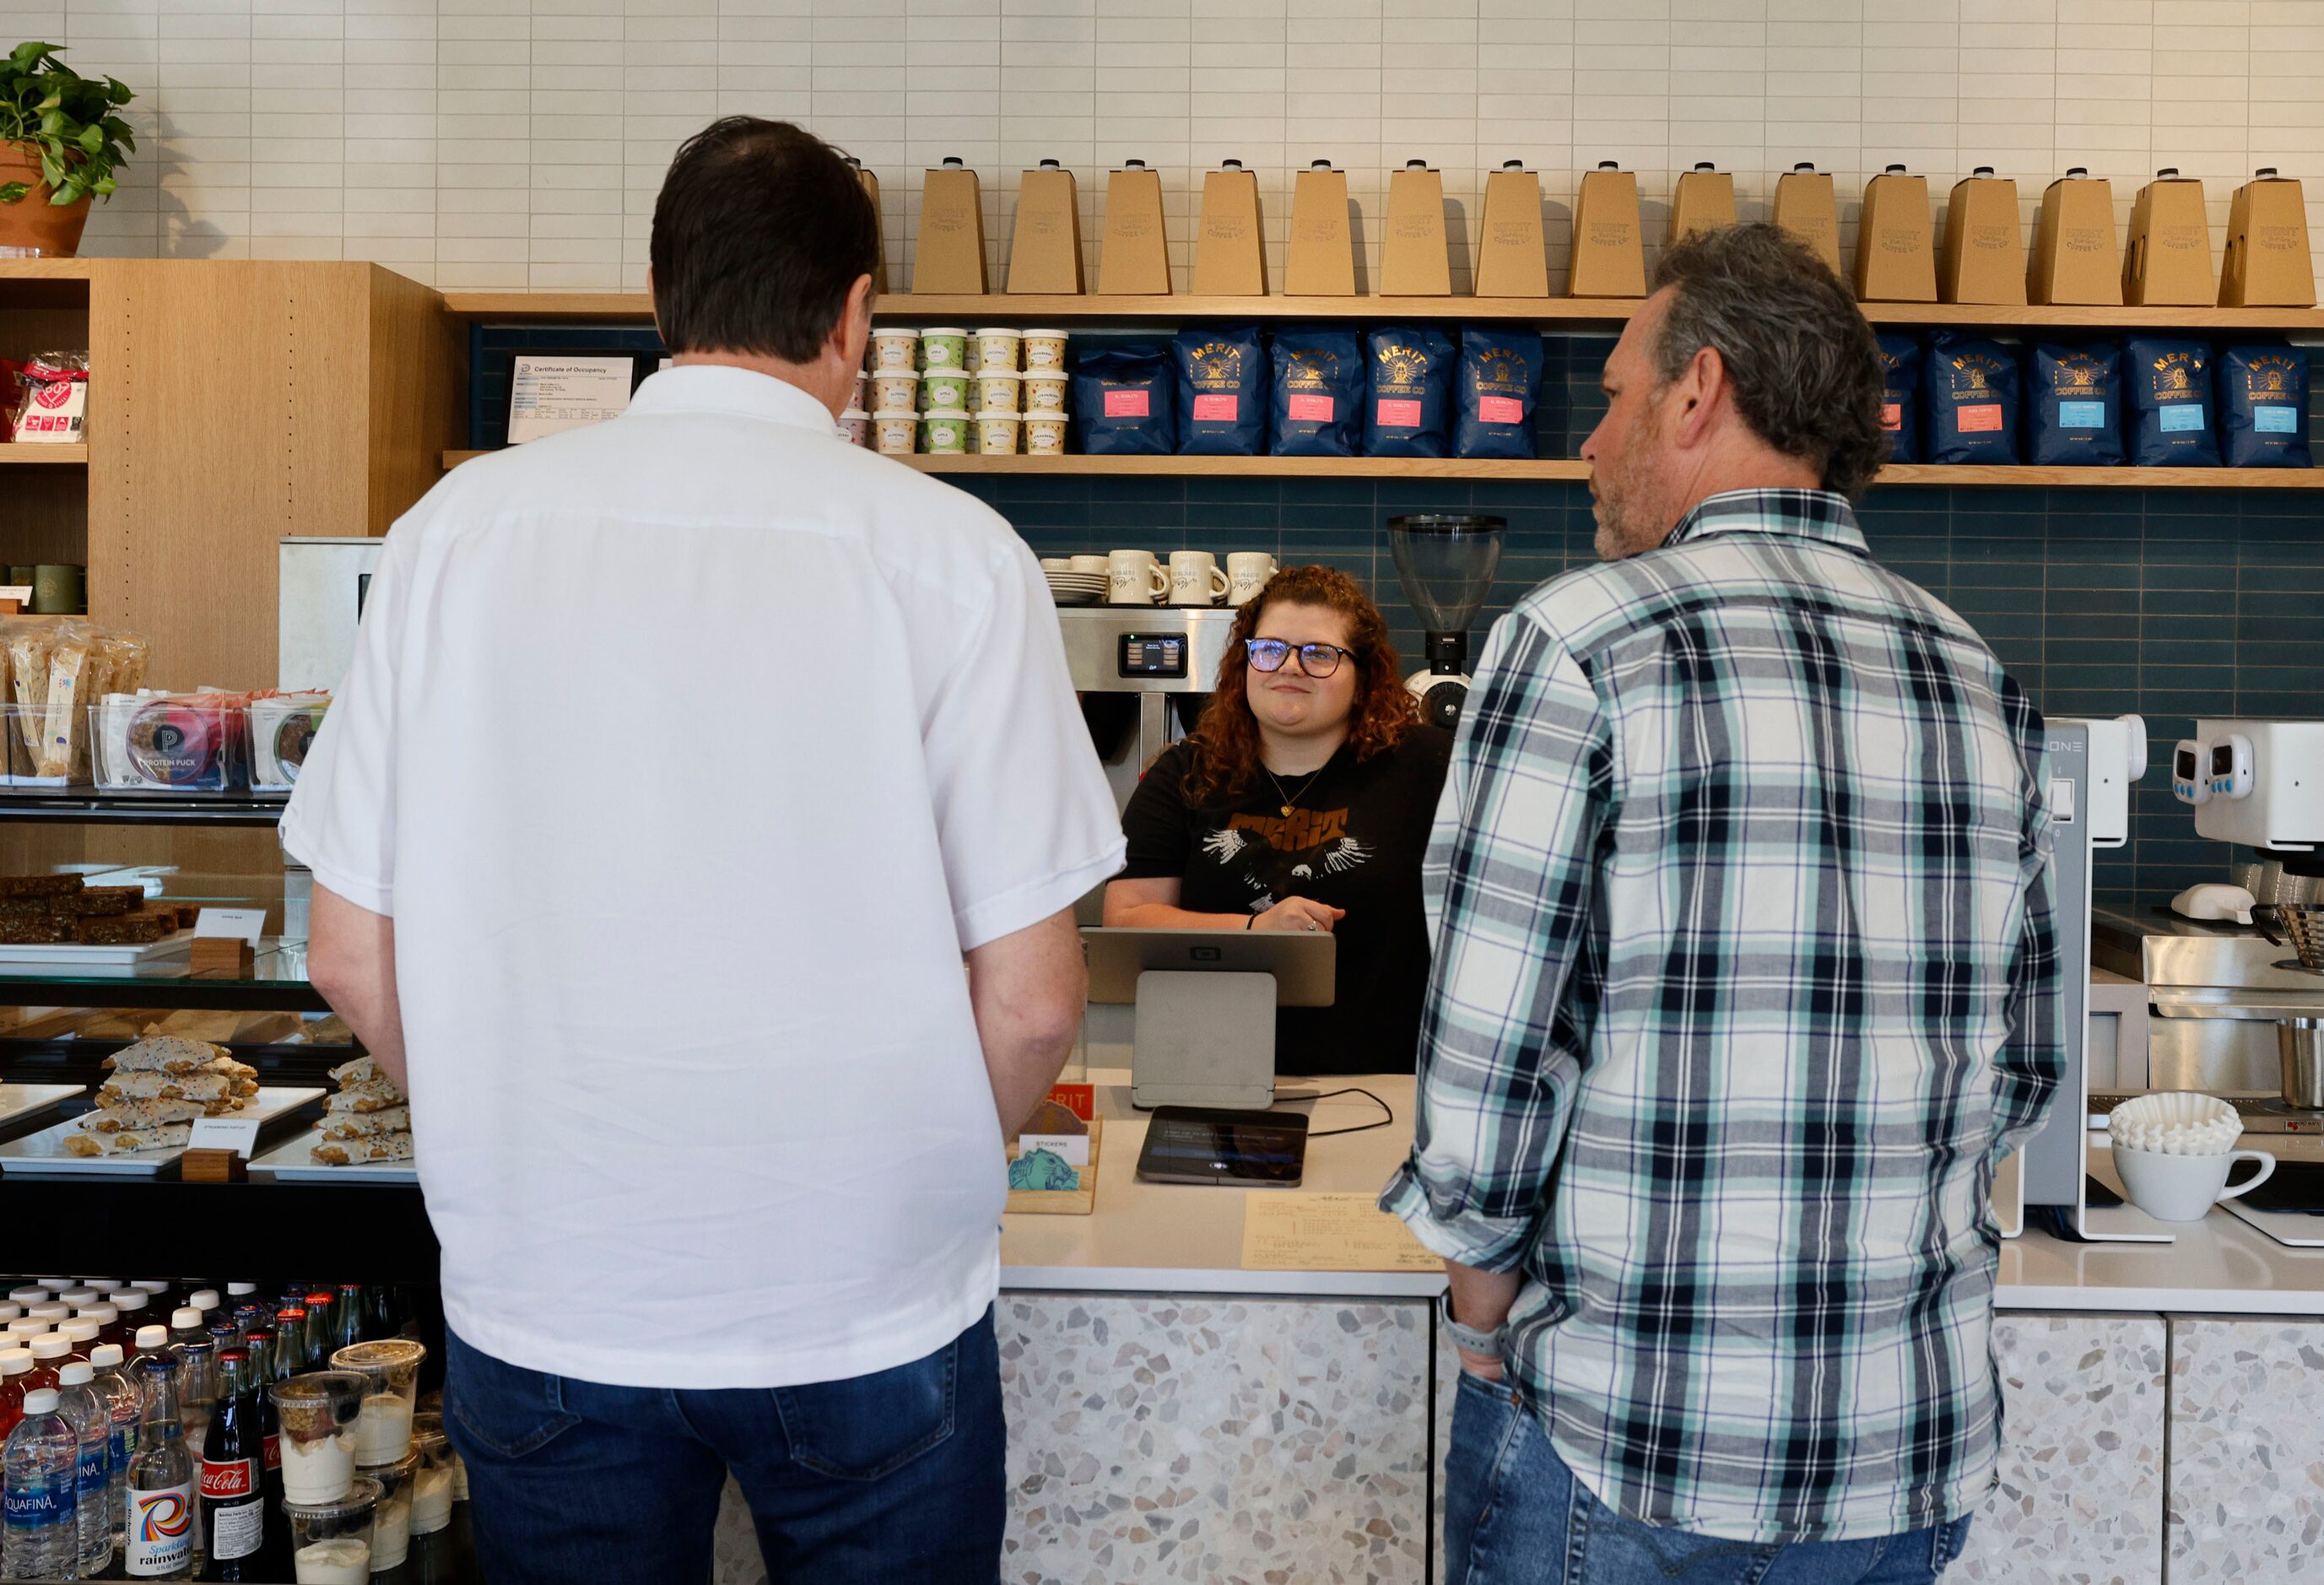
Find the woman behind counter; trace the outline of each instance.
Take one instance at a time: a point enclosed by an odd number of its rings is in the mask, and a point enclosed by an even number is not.
[[[1277,1067],[1285,1074],[1413,1072],[1429,957],[1419,869],[1448,763],[1451,734],[1421,722],[1379,610],[1351,576],[1328,567],[1286,567],[1240,613],[1221,667],[1220,684],[1192,734],[1157,756],[1123,813],[1129,862],[1106,891],[1103,922],[1110,926],[1331,931],[1337,936],[1334,1002],[1329,1007],[1278,1009]]]

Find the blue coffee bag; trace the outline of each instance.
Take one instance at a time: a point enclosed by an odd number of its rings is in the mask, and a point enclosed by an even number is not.
[[[1073,384],[1073,408],[1080,450],[1087,455],[1167,455],[1176,450],[1174,404],[1176,383],[1167,350],[1157,345],[1083,347],[1076,355]]]
[[[1496,328],[1464,328],[1455,383],[1457,410],[1453,450],[1460,458],[1533,459],[1536,455],[1535,417],[1543,380],[1544,340],[1536,331]]]
[[[2135,465],[2216,465],[2220,459],[2212,423],[2211,350],[2207,341],[2160,336],[2132,336],[2126,344],[2124,362],[2130,462]]]
[[[2093,342],[2086,344],[2042,344],[2034,347],[2029,373],[2031,387],[2026,401],[2026,461],[2035,465],[2119,465],[2125,457],[2121,437],[2120,351],[2110,342]]]
[[[1178,423],[1177,450],[1187,455],[1257,455],[1265,451],[1268,370],[1259,328],[1254,324],[1181,330],[1171,344],[1176,370]]]
[[[2216,361],[2214,386],[2222,461],[2228,466],[2310,466],[2311,462],[2308,429],[2308,350],[2278,344],[2228,346]]]
[[[1962,331],[1941,329],[1931,333],[1924,359],[1923,378],[1924,458],[1934,464],[2015,464],[2018,460],[2019,371],[2014,353],[1999,343]]]
[[[1271,449],[1275,455],[1352,456],[1362,430],[1361,408],[1368,386],[1358,337],[1353,331],[1301,326],[1277,331],[1272,341]]]
[[[1365,405],[1364,451],[1369,456],[1443,457],[1447,454],[1450,434],[1450,410],[1455,350],[1450,336],[1435,327],[1385,326],[1372,329],[1365,337],[1369,386]]]
[[[1903,464],[1918,463],[1922,458],[1919,417],[1919,392],[1923,355],[1919,338],[1909,334],[1883,332],[1877,334],[1877,354],[1883,369],[1882,428],[1889,441],[1888,462]]]

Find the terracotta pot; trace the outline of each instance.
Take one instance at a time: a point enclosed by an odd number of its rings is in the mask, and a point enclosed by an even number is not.
[[[22,143],[0,143],[0,187],[21,180],[31,184],[32,190],[16,204],[0,204],[0,248],[32,247],[44,256],[74,257],[89,215],[91,199],[86,198],[72,205],[58,207],[49,203],[51,190],[43,180],[35,149]]]

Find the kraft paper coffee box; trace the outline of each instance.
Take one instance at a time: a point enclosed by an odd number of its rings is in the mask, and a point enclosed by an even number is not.
[[[1540,180],[1517,160],[1509,160],[1486,178],[1474,290],[1480,297],[1548,297],[1549,281]]]
[[[875,222],[875,232],[878,241],[877,261],[872,275],[872,289],[875,294],[888,292],[889,278],[879,182],[875,173],[862,165],[856,156],[845,156],[847,163],[856,173],[858,180],[871,204]]]
[[[940,169],[926,171],[911,290],[916,294],[984,294],[987,290],[980,182],[977,174],[956,157],[947,157]]]
[[[2205,196],[2200,180],[2181,178],[2177,168],[2164,168],[2135,197],[2123,268],[2124,301],[2129,305],[2209,306],[2215,302],[2217,290]]]
[[[2027,268],[2015,181],[1996,176],[1992,167],[1978,167],[1970,177],[1957,183],[1950,194],[1940,275],[1940,300],[1950,303],[2024,305],[2027,298]]]
[[[1777,180],[1772,217],[1774,224],[1802,242],[1837,274],[1842,273],[1836,194],[1831,175],[1817,171],[1812,162],[1801,162]]]
[[[1442,174],[1416,159],[1390,175],[1387,221],[1382,235],[1380,293],[1388,295],[1447,296],[1451,293],[1450,252],[1445,220]]]
[[[2280,177],[2275,167],[2264,167],[2233,195],[2220,279],[2219,306],[2315,306],[2316,300],[2313,264],[2301,182]]]
[[[1333,168],[1328,161],[1319,160],[1296,176],[1289,241],[1286,253],[1285,291],[1292,295],[1352,296],[1355,292],[1353,243],[1350,219],[1346,173]]]
[[[1056,160],[1042,160],[1038,169],[1022,172],[1010,259],[1007,291],[1011,294],[1076,295],[1084,290],[1075,178]]]
[[[1139,160],[1130,160],[1110,174],[1099,263],[1099,293],[1124,295],[1167,295],[1172,291],[1164,222],[1160,175]]]
[[[1926,178],[1909,174],[1904,165],[1893,164],[1867,184],[1859,223],[1853,282],[1859,301],[1934,302],[1937,299],[1936,263]]]
[[[1190,290],[1199,296],[1259,296],[1267,291],[1265,260],[1257,177],[1238,161],[1230,160],[1205,174]]]
[[[1582,176],[1575,205],[1568,296],[1585,298],[1642,298],[1646,290],[1637,178],[1609,160]]]
[[[2035,304],[2121,305],[2123,300],[2122,266],[2110,183],[2105,179],[2089,177],[2086,168],[2075,167],[2044,190],[2027,283],[2027,299]]]
[[[1697,231],[1712,230],[1735,225],[1737,214],[1732,174],[1718,171],[1712,163],[1698,162],[1692,170],[1680,176],[1674,189],[1670,235],[1674,241]]]

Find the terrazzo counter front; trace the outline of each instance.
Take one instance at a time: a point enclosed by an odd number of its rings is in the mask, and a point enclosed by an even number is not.
[[[1416,1581],[1443,1577],[1434,1549],[1455,1359],[1433,1326],[1434,1273],[1252,1271],[1241,1267],[1243,1203],[1251,1191],[1138,1183],[1134,1169],[1145,1123],[1130,1105],[1125,1070],[1091,1072],[1106,1124],[1094,1214],[1005,1218],[998,1328],[1010,1430],[1005,1581],[1099,1585],[1118,1581]],[[2181,1580],[2292,1580],[2324,1560],[2324,1250],[2289,1249],[2218,1211],[2167,1245],[2076,1245],[2033,1231],[2003,1246],[1995,1341],[2007,1416],[1997,1482],[1950,1579],[2033,1585],[2109,1581]],[[1394,1110],[1392,1126],[1312,1142],[1304,1189],[1375,1193],[1409,1147],[1412,1077],[1298,1081],[1308,1094],[1360,1083]],[[746,1516],[731,1488],[721,1521],[716,1585],[758,1585],[766,1579]],[[1379,1110],[1361,1095],[1305,1102],[1318,1131],[1372,1121]]]

